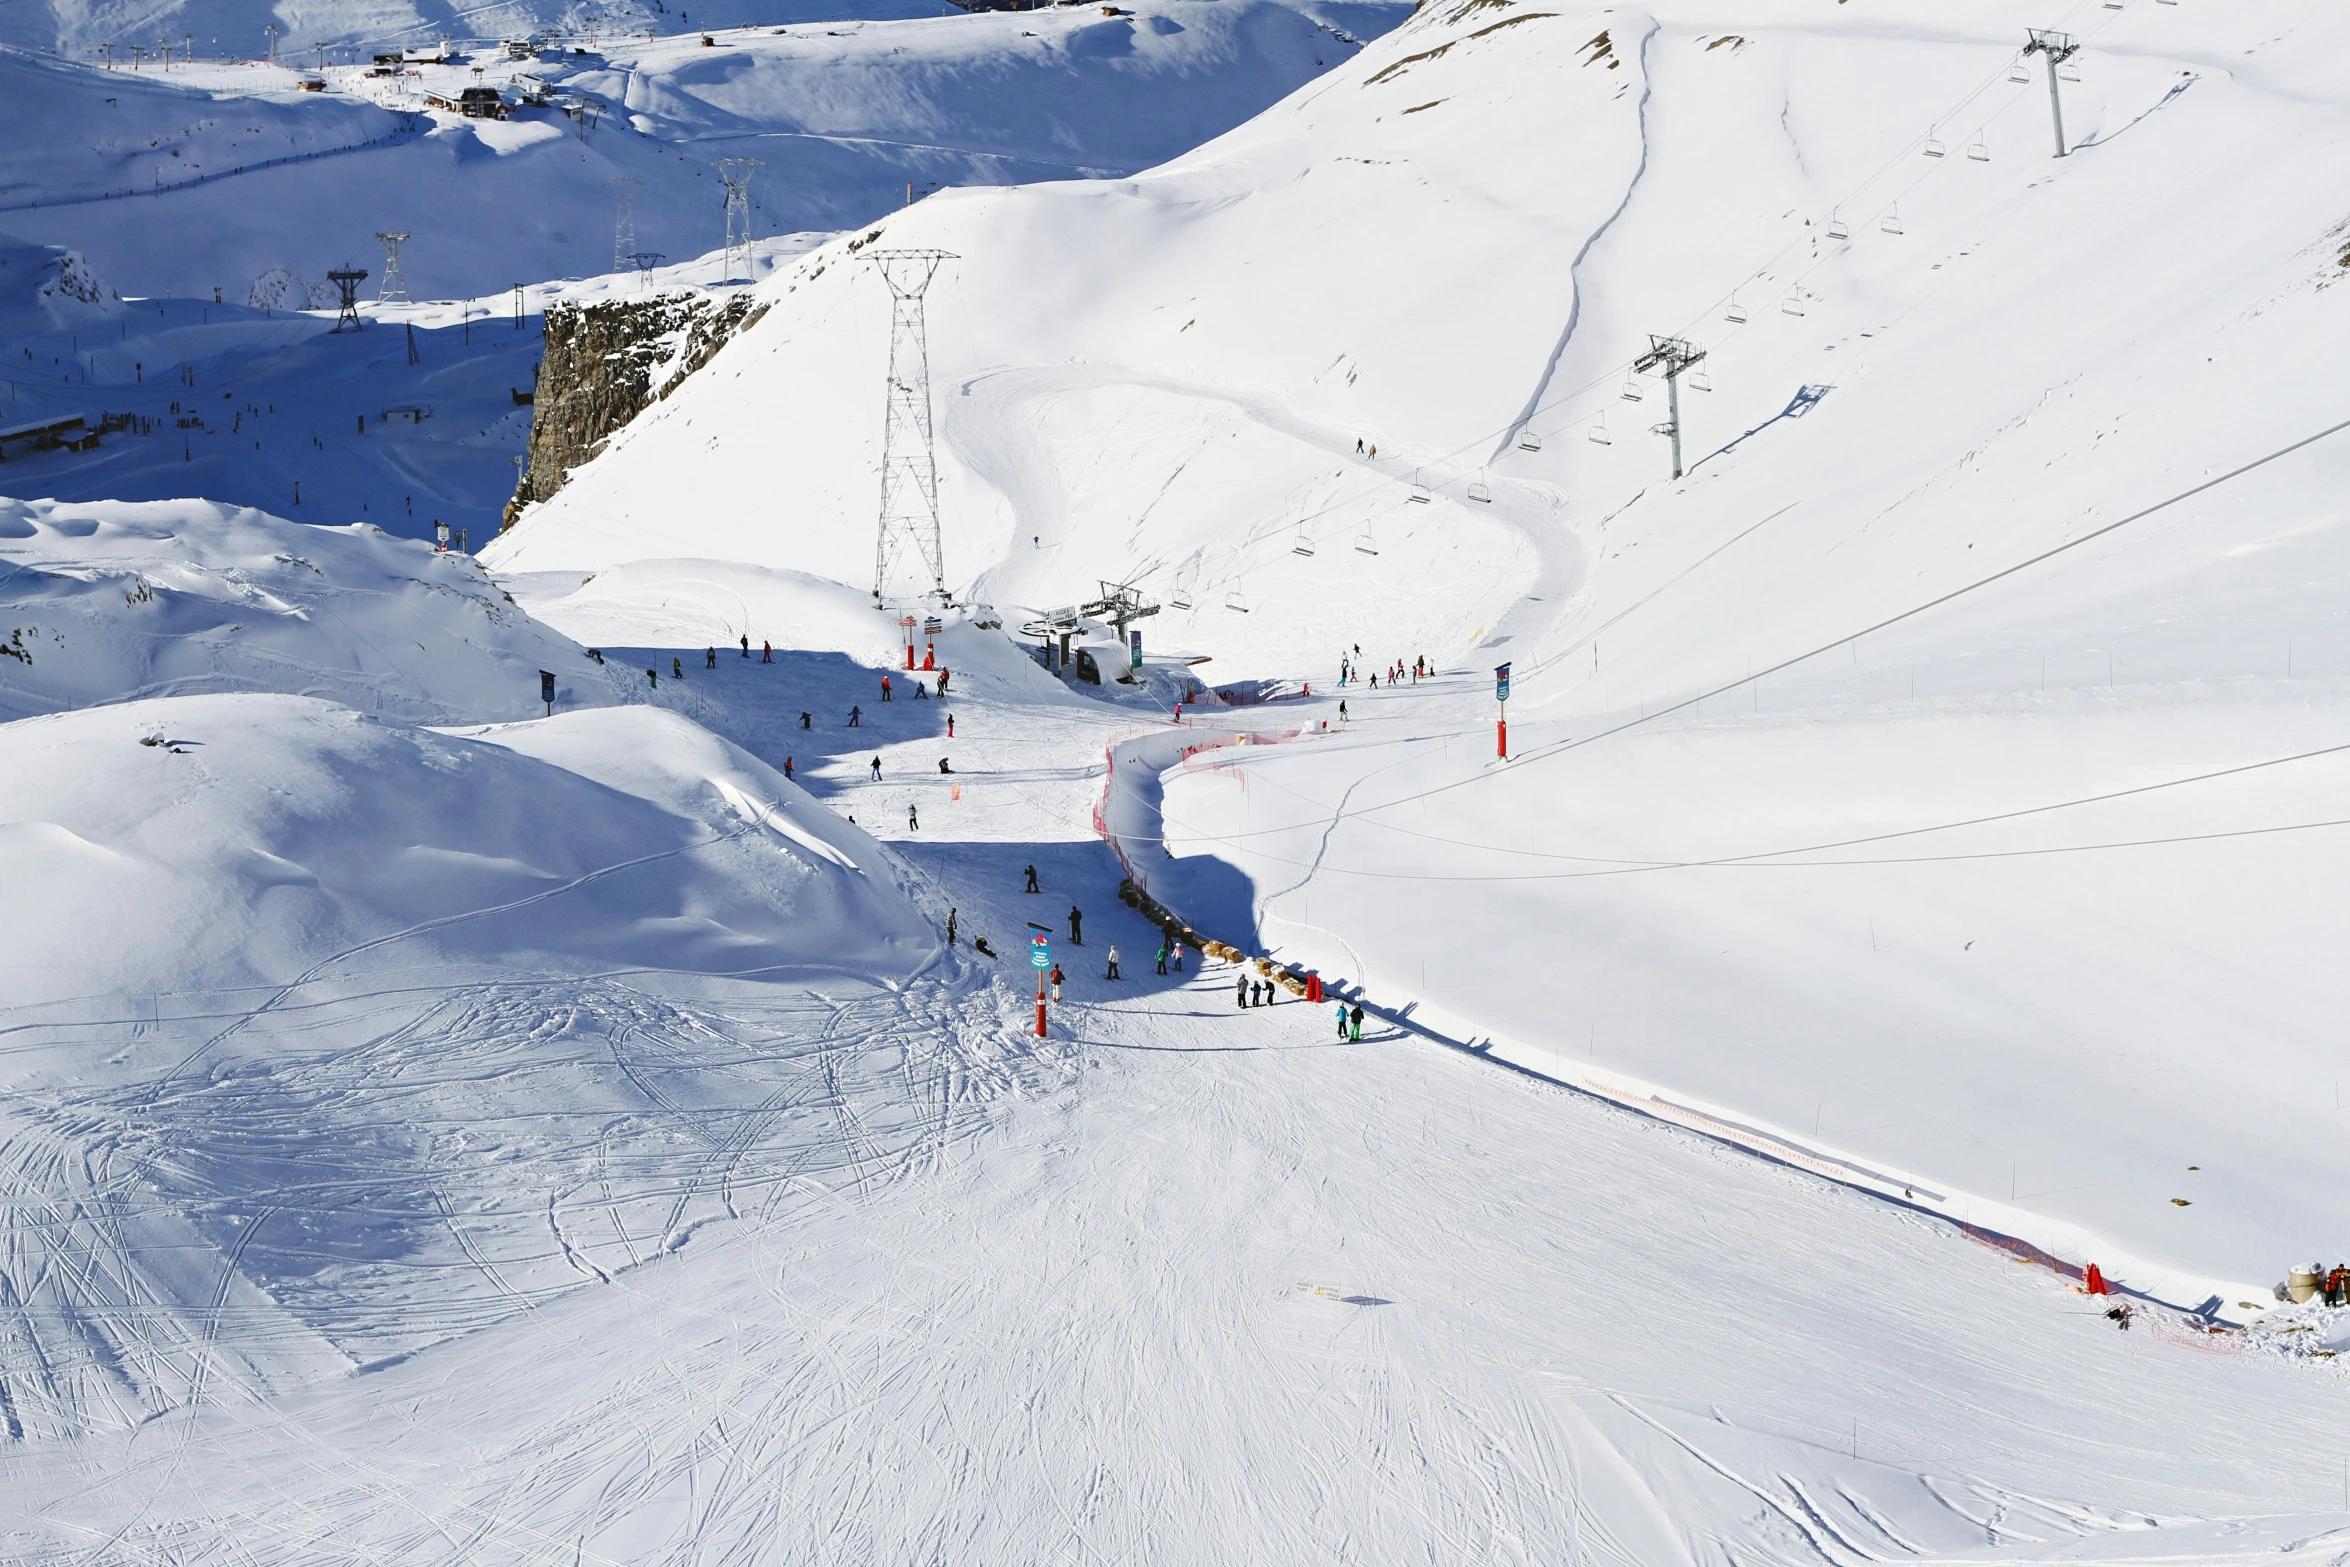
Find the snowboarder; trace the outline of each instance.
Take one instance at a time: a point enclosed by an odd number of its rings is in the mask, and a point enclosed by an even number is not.
[[[1062,998],[1062,987],[1064,980],[1063,972],[1056,963],[1050,972],[1051,998],[1055,1004],[1059,1004]]]
[[[918,831],[919,827],[917,806],[913,802],[909,802],[909,831]]]
[[[892,701],[892,687],[890,677],[886,674],[881,677],[881,700],[886,703]]]
[[[1082,945],[1081,933],[1082,911],[1073,905],[1068,916],[1072,945]]]
[[[749,657],[749,647],[747,633],[741,636],[741,655],[746,661]]]
[[[1359,1003],[1351,1008],[1349,1016],[1349,1039],[1353,1042],[1359,1042],[1361,1038],[1361,1030],[1364,1017],[1364,1010]]]
[[[880,757],[876,754],[869,763],[872,781],[880,781],[882,774],[882,765]]]
[[[1161,976],[1168,975],[1169,948],[1162,942],[1156,953],[1156,974]]]
[[[1243,1009],[1247,1008],[1250,1003],[1250,983],[1244,972],[1238,979],[1236,983],[1236,1007]]]
[[[1024,889],[1026,893],[1035,894],[1040,892],[1037,869],[1032,863],[1025,867],[1026,884]]]
[[[716,668],[716,655],[714,645],[706,648],[705,669],[712,669]]]
[[[1106,979],[1114,981],[1121,978],[1119,970],[1119,959],[1117,947],[1113,944],[1107,953],[1107,962]]]
[[[942,757],[939,761],[939,772],[943,775],[951,775],[953,771],[948,759]]]
[[[998,956],[983,936],[974,940],[974,949],[977,953],[992,958]]]
[[[848,726],[853,728],[861,727],[861,706],[853,705],[849,713]]]
[[[946,937],[948,945],[953,946],[956,942],[958,916],[956,908],[950,907],[946,928]]]

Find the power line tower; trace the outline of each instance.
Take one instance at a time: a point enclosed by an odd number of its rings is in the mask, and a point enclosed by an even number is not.
[[[888,588],[893,560],[909,545],[919,551],[929,578],[928,592],[946,603],[926,340],[924,295],[941,261],[956,258],[938,249],[877,251],[868,255],[891,292],[893,307],[874,594],[878,605]]]
[[[621,272],[630,267],[637,249],[633,219],[633,201],[642,182],[638,178],[622,176],[606,180],[607,187],[612,190],[616,204],[615,215],[613,272]]]
[[[354,331],[362,329],[363,324],[356,308],[357,287],[369,274],[363,269],[345,267],[331,270],[326,275],[340,291],[340,312],[333,334],[339,334],[347,327]]]
[[[267,62],[274,67],[277,63],[277,41],[282,32],[281,28],[273,22],[265,26],[264,30],[267,38]]]
[[[1650,334],[1650,349],[1633,362],[1636,373],[1664,373],[1668,387],[1668,420],[1652,429],[1670,437],[1672,449],[1672,478],[1678,481],[1684,474],[1681,434],[1681,418],[1678,397],[1678,377],[1705,358],[1705,351],[1681,338]]]
[[[379,286],[378,303],[396,302],[405,303],[410,301],[400,262],[400,245],[411,236],[407,231],[394,232],[378,232],[375,237],[386,247],[386,262]]]
[[[763,165],[762,160],[728,157],[713,164],[726,184],[726,208],[725,271],[728,282],[739,276],[746,282],[753,281],[750,248],[753,236],[749,192],[753,171]],[[742,258],[738,275],[736,259],[738,252]]]
[[[665,257],[663,253],[640,251],[631,254],[627,260],[639,271],[641,292],[649,293],[651,287],[650,278],[652,272]]]
[[[2047,56],[2048,75],[2055,143],[2055,156],[2061,158],[2067,155],[2062,118],[2059,79],[2059,67],[2079,51],[2077,40],[2067,33],[2047,29],[2027,28],[2028,42],[2023,52],[2026,56],[2037,53]]]

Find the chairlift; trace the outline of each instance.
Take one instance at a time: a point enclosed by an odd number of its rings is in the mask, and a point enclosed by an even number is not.
[[[1542,440],[1538,433],[1529,428],[1521,430],[1516,444],[1518,449],[1529,452],[1539,452],[1542,448]]]
[[[1225,599],[1226,610],[1247,614],[1249,609],[1244,593],[1238,586],[1229,591]]]
[[[1291,553],[1304,557],[1311,558],[1315,553],[1313,541],[1300,524]]]
[[[1187,589],[1178,587],[1170,595],[1170,605],[1175,609],[1188,612],[1193,606],[1191,597]]]
[[[1850,232],[1849,225],[1833,212],[1826,226],[1827,238],[1836,241],[1848,240]]]
[[[1887,211],[1881,220],[1880,227],[1883,232],[1890,235],[1902,235],[1905,231],[1898,213],[1898,204],[1894,203]]]
[[[1483,504],[1490,504],[1492,500],[1490,488],[1482,481],[1471,481],[1466,488],[1467,498],[1471,501]]]
[[[1415,478],[1410,487],[1408,499],[1411,503],[1427,504],[1432,501],[1432,494],[1428,487]]]
[[[1922,148],[1924,156],[1940,159],[1946,155],[1946,147],[1935,133],[1938,127],[1931,128]]]
[[[1628,371],[1626,383],[1621,393],[1622,400],[1633,402],[1642,401],[1644,394],[1639,384],[1636,373]]]
[[[2058,64],[2057,75],[2061,81],[2077,82],[2081,80],[2081,75],[2078,67],[2066,62]]]
[[[1781,303],[1782,314],[1802,318],[1806,313],[1799,293],[1791,292],[1782,298]]]
[[[2110,10],[2120,10],[2124,8],[2125,0],[2103,0],[2104,8]]]
[[[1971,161],[1988,162],[1991,156],[1983,134],[1978,132],[1977,137],[1966,147],[1966,155]]]
[[[1595,423],[1587,432],[1587,439],[1594,444],[1605,445],[1613,444],[1605,423],[1604,409]]]
[[[1725,313],[1725,318],[1730,324],[1737,325],[1745,324],[1749,318],[1747,311],[1734,294]]]
[[[1686,378],[1688,384],[1692,390],[1699,392],[1710,393],[1713,389],[1709,378],[1703,371],[1692,371]]]
[[[1374,534],[1368,530],[1354,538],[1354,547],[1356,551],[1367,555],[1376,556],[1379,552]]]

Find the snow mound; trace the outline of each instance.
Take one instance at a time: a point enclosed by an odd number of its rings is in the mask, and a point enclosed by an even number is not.
[[[465,737],[387,723],[314,699],[277,695],[220,695],[123,704],[0,726],[0,770],[12,783],[0,813],[0,879],[41,908],[12,935],[8,1003],[25,1014],[91,994],[232,993],[246,1013],[386,971],[638,969],[774,976],[803,966],[843,974],[902,976],[928,957],[933,940],[898,892],[882,850],[755,759],[676,716],[641,707],[582,712]],[[17,1075],[91,1063],[63,1050],[12,1059]]]
[[[541,713],[539,670],[556,673],[558,703],[600,705],[618,700],[618,682],[567,640],[531,619],[469,558],[387,535],[371,525],[314,526],[200,500],[85,504],[0,500],[0,718],[153,697],[236,690],[305,694],[409,722],[489,721]]]

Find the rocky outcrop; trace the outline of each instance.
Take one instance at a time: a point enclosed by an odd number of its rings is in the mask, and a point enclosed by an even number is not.
[[[550,306],[543,320],[543,354],[535,397],[526,471],[504,513],[510,528],[526,506],[553,496],[567,482],[570,472],[597,455],[611,435],[701,367],[733,336],[754,324],[767,309],[741,293],[722,301],[696,294],[674,294],[648,300]]]

